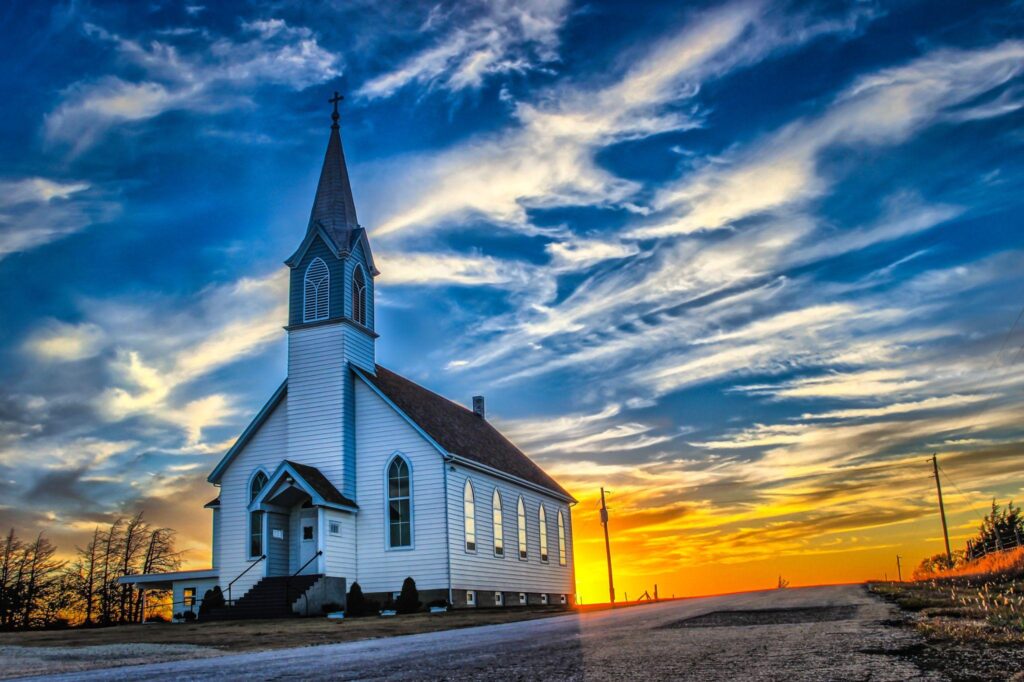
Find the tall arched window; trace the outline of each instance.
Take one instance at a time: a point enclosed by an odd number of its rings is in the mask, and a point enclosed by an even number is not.
[[[473,488],[471,482],[467,479],[464,489],[464,519],[465,547],[467,551],[476,551],[475,521],[475,508]]]
[[[352,316],[353,320],[363,325],[366,325],[367,304],[366,297],[366,282],[362,267],[357,265],[353,274],[352,289]]]
[[[406,461],[401,456],[395,456],[388,468],[388,493],[389,527],[388,541],[390,548],[411,547],[412,543],[411,532],[412,528],[410,470]]]
[[[329,284],[330,276],[328,268],[322,259],[315,257],[307,268],[304,278],[303,321],[309,322],[327,319],[329,315]]]
[[[257,558],[263,555],[263,511],[251,511],[249,515],[249,533],[250,539],[249,556],[252,558]],[[250,484],[249,499],[250,503],[255,500],[267,483],[268,479],[266,473],[262,471],[258,471],[251,479]]]
[[[562,510],[559,510],[557,518],[558,534],[559,561],[559,565],[566,566],[566,541],[563,514]]]
[[[494,554],[500,557],[504,557],[503,530],[503,526],[502,503],[500,493],[496,487],[492,496],[492,522],[494,542]]]
[[[540,558],[542,562],[548,562],[548,538],[546,520],[546,513],[544,505],[541,503],[539,510],[540,547]]]
[[[526,515],[524,501],[521,495],[518,500],[517,509],[518,539],[518,543],[519,559],[526,560],[528,556],[526,521]]]

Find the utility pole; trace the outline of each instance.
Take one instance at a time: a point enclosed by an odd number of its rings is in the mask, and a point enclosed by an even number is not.
[[[897,566],[898,574],[898,581],[902,583],[901,562],[901,556],[897,554],[896,557]]]
[[[944,537],[946,554],[948,562],[952,564],[951,552],[950,549],[948,531],[944,507],[936,453],[933,453],[932,460],[933,464],[933,468],[937,491],[939,507]]]
[[[601,491],[601,522],[604,528],[604,534],[606,549],[610,605],[615,605],[615,592],[613,580],[612,564],[608,525],[608,513],[605,500],[605,490],[602,486]]]

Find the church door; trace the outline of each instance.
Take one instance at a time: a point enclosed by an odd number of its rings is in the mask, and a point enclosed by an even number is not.
[[[300,529],[299,542],[300,546],[299,559],[299,567],[309,564],[302,570],[302,574],[316,574],[318,570],[318,563],[314,558],[319,548],[318,543],[317,510],[303,510],[300,519]]]

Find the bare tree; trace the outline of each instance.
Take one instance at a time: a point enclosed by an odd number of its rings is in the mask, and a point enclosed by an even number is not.
[[[111,525],[109,530],[105,531],[102,538],[103,542],[100,589],[99,595],[100,603],[101,621],[105,624],[110,624],[113,619],[112,614],[113,608],[113,587],[112,582],[116,580],[115,571],[112,563],[116,556],[121,534],[121,527],[124,519],[118,518]]]
[[[32,545],[26,547],[24,551],[25,558],[23,562],[25,566],[21,573],[24,581],[22,585],[23,597],[21,607],[21,627],[26,629],[34,625],[43,625],[48,624],[42,619],[43,605],[50,596],[54,586],[60,578],[60,573],[64,566],[64,562],[55,560],[56,547],[40,532]]]
[[[143,512],[139,511],[136,515],[129,520],[124,529],[122,540],[120,547],[121,553],[119,571],[119,577],[135,573],[147,545],[147,538],[151,532],[143,519]],[[124,583],[120,588],[120,597],[118,618],[121,623],[128,622],[133,611],[132,586]]]
[[[19,586],[15,579],[19,562],[23,547],[21,542],[17,537],[13,528],[11,528],[5,538],[0,556],[0,628],[12,628],[13,615],[17,608],[17,594]]]

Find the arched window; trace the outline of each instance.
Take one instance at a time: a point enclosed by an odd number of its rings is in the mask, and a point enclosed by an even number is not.
[[[540,545],[540,558],[542,562],[548,562],[548,539],[545,508],[543,504],[541,504],[539,510]]]
[[[365,326],[366,324],[367,305],[366,296],[366,282],[362,267],[357,265],[353,274],[352,283],[352,316],[353,320]]]
[[[249,533],[250,539],[249,556],[254,559],[263,555],[263,511],[256,510],[249,513]],[[261,470],[256,473],[252,478],[250,482],[249,499],[250,503],[255,500],[266,485],[268,481],[266,473]]]
[[[496,487],[492,496],[492,522],[494,542],[494,554],[500,557],[504,557],[503,530],[503,521],[501,495]]]
[[[308,266],[304,278],[303,321],[308,322],[323,320],[329,318],[329,284],[330,276],[328,268],[323,260],[317,257]]]
[[[388,468],[388,493],[389,527],[388,541],[391,548],[406,547],[411,547],[412,543],[411,533],[412,529],[410,471],[408,464],[401,456],[395,456]]]
[[[563,514],[562,510],[559,510],[557,518],[558,532],[559,564],[565,567],[566,563],[566,541]]]
[[[518,543],[519,559],[526,560],[528,556],[527,542],[526,515],[524,501],[521,495],[518,500],[517,509],[518,535]]]
[[[464,517],[465,547],[467,551],[476,551],[475,521],[475,508],[473,488],[470,481],[467,479],[464,489]]]

